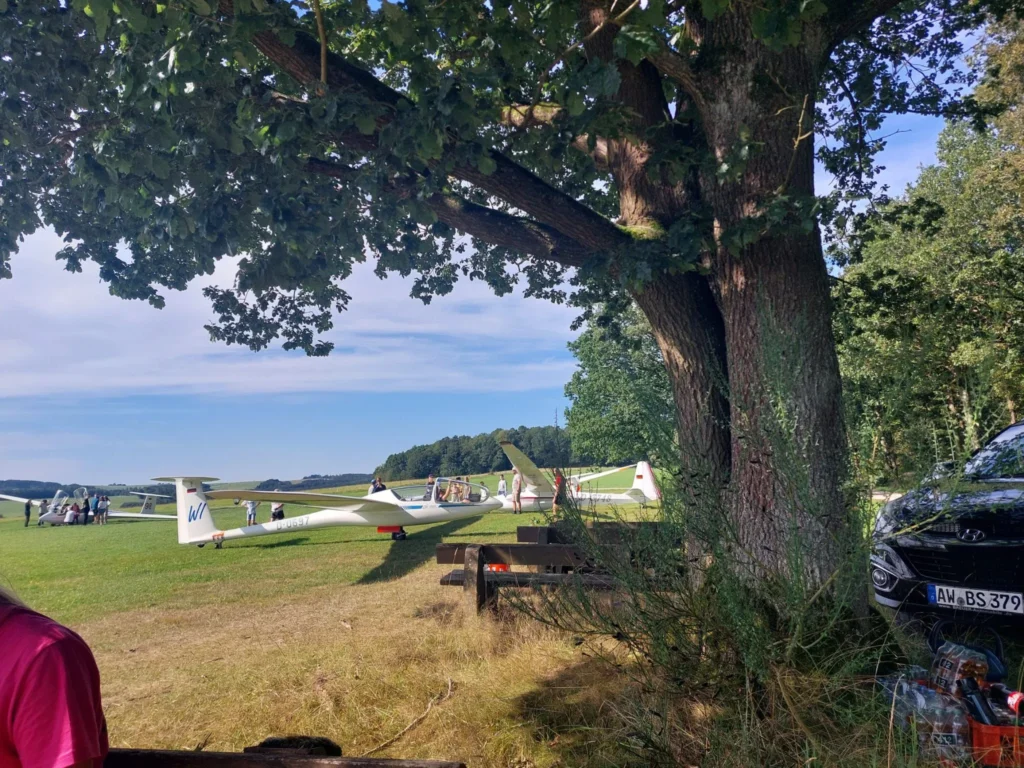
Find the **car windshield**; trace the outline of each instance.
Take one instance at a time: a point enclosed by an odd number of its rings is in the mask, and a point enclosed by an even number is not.
[[[1002,479],[1024,477],[1024,423],[1013,426],[1001,433],[973,457],[965,467],[965,474],[980,479]]]

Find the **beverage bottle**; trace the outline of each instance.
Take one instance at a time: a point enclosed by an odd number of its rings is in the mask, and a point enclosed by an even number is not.
[[[993,684],[989,690],[989,698],[994,702],[1010,710],[1015,714],[1021,714],[1021,705],[1024,704],[1024,693],[1010,689],[1002,684]]]
[[[948,729],[952,737],[949,747],[946,751],[946,757],[956,765],[971,764],[970,735],[969,723],[966,714],[960,706],[951,707],[948,723]]]

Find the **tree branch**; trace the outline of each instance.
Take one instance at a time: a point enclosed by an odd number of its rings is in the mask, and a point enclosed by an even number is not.
[[[495,173],[485,174],[475,166],[460,165],[452,169],[451,176],[467,182],[521,210],[540,223],[546,224],[594,251],[607,251],[627,246],[632,238],[613,223],[588,207],[552,186],[535,174],[494,149],[484,149],[497,166]],[[289,47],[270,29],[255,34],[251,40],[257,49],[299,83],[308,87],[319,81],[320,44],[303,30],[297,30],[295,44]],[[328,52],[328,87],[360,91],[373,101],[394,108],[403,100],[414,106],[404,95],[381,82],[369,72],[348,62],[337,53]],[[218,8],[223,13],[233,13],[233,0],[220,0]],[[391,120],[391,114],[377,116],[378,129]]]
[[[871,25],[876,19],[887,14],[907,0],[834,0],[830,4],[830,9],[826,21],[830,29],[830,49],[860,30]]]
[[[565,111],[559,104],[542,104],[535,107],[524,104],[514,104],[501,108],[500,121],[503,125],[519,129],[550,126],[565,115]],[[598,138],[593,149],[591,149],[588,134],[582,134],[572,139],[570,146],[591,157],[599,169],[606,170],[608,166],[608,143],[606,139]]]
[[[521,252],[568,267],[581,267],[593,251],[550,227],[532,220],[482,206],[450,193],[436,193],[423,199],[441,222],[490,244]],[[311,158],[307,163],[307,170],[341,180],[354,179],[359,171],[349,166]],[[416,183],[396,181],[389,188],[399,198],[407,198],[416,191]]]
[[[661,50],[646,57],[657,70],[677,83],[692,100],[702,118],[704,117],[706,102],[694,77],[688,60],[680,54],[666,47]]]

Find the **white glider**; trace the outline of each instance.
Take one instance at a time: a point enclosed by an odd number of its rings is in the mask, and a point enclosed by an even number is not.
[[[53,526],[63,525],[66,517],[65,503],[69,505],[74,502],[82,503],[88,494],[87,489],[79,488],[74,491],[73,497],[69,497],[64,491],[58,490],[51,501],[47,502],[47,511],[39,515],[37,525],[49,524]],[[130,512],[123,510],[108,510],[107,515],[110,519],[156,520],[172,521],[178,519],[173,515],[157,514],[153,512],[155,508],[155,499],[171,499],[169,496],[138,491],[128,491],[133,494],[143,498],[141,512]],[[0,499],[4,499],[23,503],[30,502],[33,506],[42,509],[43,500],[32,500],[25,498],[0,494]]]
[[[607,504],[644,504],[661,499],[661,495],[650,464],[643,460],[636,465],[632,487],[623,493],[608,493],[584,491],[581,484],[622,471],[618,468],[583,476],[570,478],[569,482],[571,495],[577,501]],[[552,480],[521,451],[508,441],[501,441],[500,446],[512,464],[519,472],[523,479],[521,498],[523,511],[547,511],[551,509],[555,491]],[[502,500],[504,510],[512,510],[512,495],[506,495]]]
[[[393,541],[406,538],[404,526],[428,524],[478,516],[501,508],[501,500],[491,497],[486,488],[480,485],[441,478],[434,483],[390,488],[362,497],[309,492],[226,490],[203,491],[203,482],[214,482],[216,478],[192,477],[154,478],[159,482],[175,482],[179,544],[204,545],[211,542],[219,549],[224,541],[339,526],[376,526],[379,533],[391,533]],[[278,502],[316,510],[283,519],[227,530],[217,529],[210,513],[209,500],[232,499],[236,501]]]

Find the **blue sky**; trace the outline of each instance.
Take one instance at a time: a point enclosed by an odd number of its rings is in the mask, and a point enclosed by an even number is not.
[[[275,350],[260,353],[211,343],[202,326],[212,318],[202,286],[231,283],[231,263],[181,293],[168,293],[164,310],[110,297],[91,264],[78,276],[65,272],[53,256],[62,244],[52,230],[29,237],[13,260],[14,280],[0,281],[0,358],[5,362],[0,384],[0,477],[86,483],[140,482],[157,475],[194,473],[234,480],[299,477],[312,473],[372,471],[389,453],[452,434],[475,434],[501,427],[552,424],[566,406],[562,391],[574,365],[565,345],[572,337],[573,309],[515,295],[497,298],[481,283],[460,282],[453,294],[426,305],[408,297],[410,282],[394,277],[380,282],[364,264],[345,285],[355,299],[329,335],[339,349],[326,360]],[[882,158],[884,180],[896,194],[915,178],[919,167],[934,161],[935,142],[943,123],[933,118],[906,116],[891,119],[883,129],[893,135]],[[824,191],[829,179],[821,176],[817,186]]]

